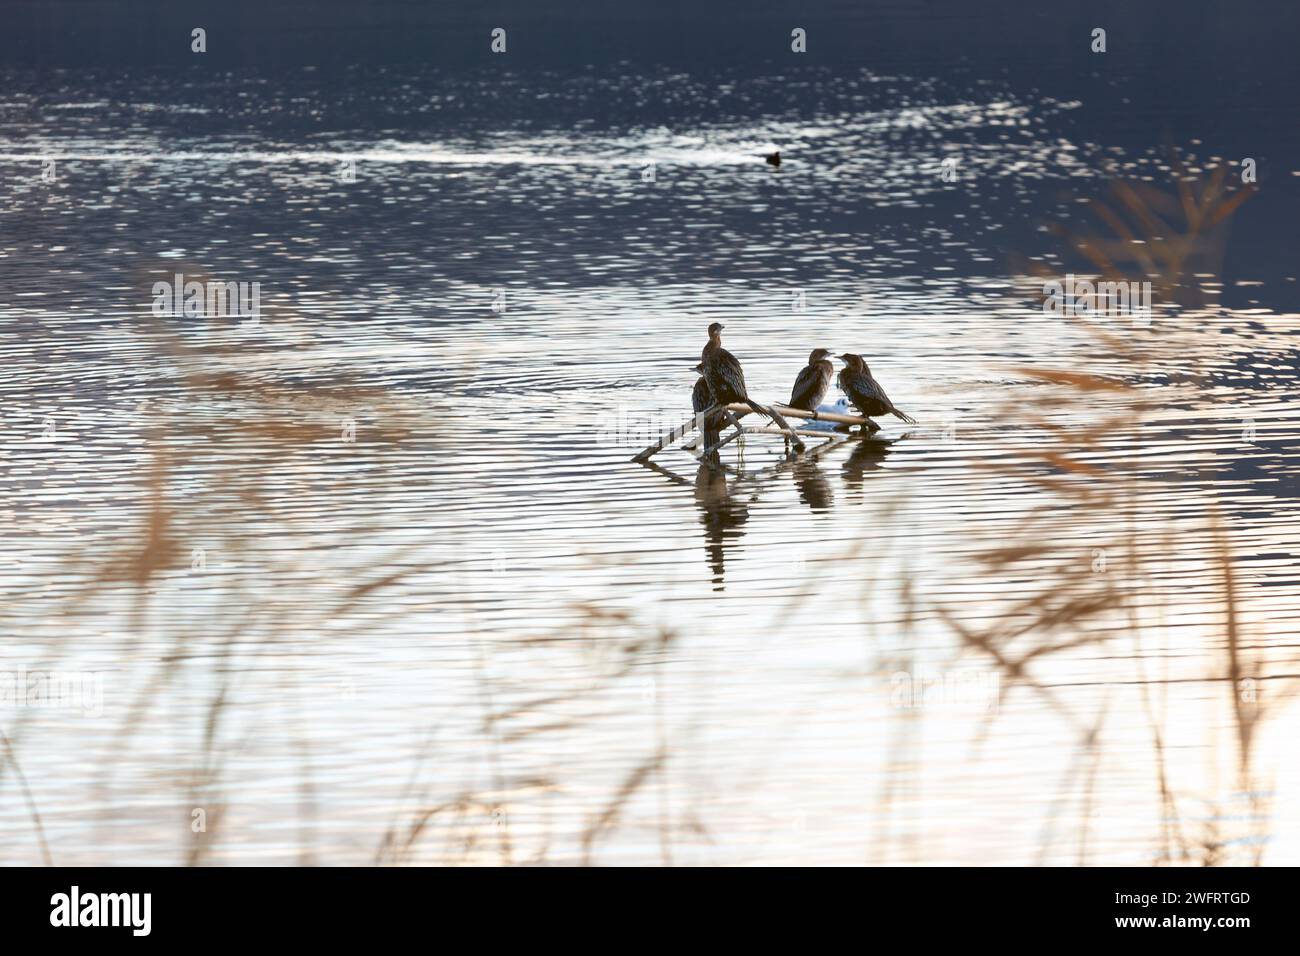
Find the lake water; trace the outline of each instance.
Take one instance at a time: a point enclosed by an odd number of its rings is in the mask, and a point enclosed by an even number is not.
[[[1109,140],[1087,101],[1010,80],[845,68],[766,73],[613,67],[491,76],[427,69],[281,73],[13,72],[0,101],[3,446],[4,732],[14,758],[0,776],[0,863],[114,863],[1111,864],[1300,862],[1300,774],[1295,765],[1300,465],[1294,272],[1264,264],[1223,276],[1199,260],[1180,286],[1207,293],[1204,305],[1097,323],[1045,316],[1027,263],[1083,273],[1047,224],[1080,222],[1079,202],[1122,178],[1167,187],[1169,153],[1122,114]],[[641,467],[630,456],[689,415],[694,363],[715,319],[761,400],[782,401],[812,347],[859,352],[917,426],[882,420],[884,442],[846,441],[800,464],[782,461],[780,440],[756,434],[724,450],[721,471],[672,448]],[[154,317],[152,287],[175,276],[260,283],[260,319]],[[1269,179],[1219,240],[1227,257],[1296,202],[1284,153],[1273,153]],[[1180,141],[1190,179],[1236,157]],[[1061,369],[1127,386],[1086,391],[1035,374]]]

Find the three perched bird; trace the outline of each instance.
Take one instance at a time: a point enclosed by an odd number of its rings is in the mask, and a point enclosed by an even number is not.
[[[692,407],[698,414],[715,404],[741,403],[762,414],[767,414],[767,410],[748,396],[742,368],[738,360],[721,345],[722,324],[715,322],[708,327],[709,339],[696,370],[700,375],[692,393]],[[896,407],[875,378],[861,355],[846,352],[838,357],[846,364],[835,380],[851,404],[866,418],[891,414],[910,424],[916,424],[916,420]],[[824,398],[835,375],[830,351],[819,348],[810,353],[808,363],[796,377],[788,407],[815,413]],[[716,443],[724,417],[715,412],[704,422],[705,440],[709,446]],[[879,426],[869,421],[863,428],[872,432],[879,430]]]

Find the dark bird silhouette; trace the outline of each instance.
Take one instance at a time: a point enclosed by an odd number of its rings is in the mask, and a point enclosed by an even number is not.
[[[704,367],[702,362],[694,368],[700,376],[695,383],[692,394],[692,407],[697,416],[716,404],[704,374]],[[722,424],[725,420],[725,414],[721,411],[706,415],[701,425],[706,448],[715,445],[719,441]]]
[[[694,412],[700,413],[715,405],[712,394],[704,377],[704,371],[703,362],[694,367],[699,376],[695,383],[692,394],[692,407]]]
[[[895,407],[879,383],[873,378],[867,365],[861,355],[847,353],[840,356],[846,367],[840,371],[837,380],[840,388],[864,417],[892,414],[910,424],[916,424],[915,419]],[[878,430],[879,426],[870,423],[872,432]]]
[[[715,322],[708,327],[709,341],[702,351],[701,362],[704,378],[716,401],[723,404],[740,403],[747,405],[756,412],[767,416],[767,411],[748,396],[742,368],[738,360],[721,345],[721,332],[725,326]]]
[[[798,490],[799,498],[814,512],[824,512],[830,509],[834,501],[834,492],[824,473],[813,459],[806,459],[796,462],[791,470],[793,480]]]
[[[801,370],[797,377],[792,390],[789,407],[810,411],[815,411],[821,403],[834,377],[834,369],[829,350],[819,348],[812,351],[806,367]]]
[[[781,159],[779,150],[765,156],[765,161],[769,164],[775,167],[779,167],[781,163]]]
[[[842,465],[842,475],[845,485],[852,492],[860,492],[868,472],[883,470],[885,460],[891,453],[890,443],[863,440]]]
[[[725,591],[725,560],[729,550],[736,550],[749,514],[749,503],[741,496],[732,494],[724,472],[702,462],[697,472],[694,487],[696,500],[704,533],[706,559],[713,573],[714,591]]]

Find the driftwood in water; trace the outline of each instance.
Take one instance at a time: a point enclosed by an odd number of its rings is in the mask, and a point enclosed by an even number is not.
[[[806,431],[800,432],[793,430],[787,432],[779,427],[769,426],[747,426],[728,433],[711,446],[707,446],[702,449],[697,457],[702,458],[712,454],[732,441],[746,434],[778,434],[787,437],[791,434],[821,437],[826,434]],[[799,442],[800,449],[804,448],[803,443]]]
[[[821,420],[850,425],[869,425],[869,420],[863,417],[830,412],[808,411],[775,405],[762,407],[778,425],[777,429],[769,430],[759,427],[742,428],[731,413],[735,412],[754,413],[751,407],[736,403],[725,406],[715,405],[699,413],[683,424],[667,432],[657,441],[633,457],[633,461],[644,462],[671,445],[676,443],[696,429],[707,416],[720,410],[726,411],[736,430],[704,452],[716,450],[742,434],[751,432],[768,433],[777,432],[792,438],[797,453],[802,453],[806,447],[800,439],[800,435],[821,437],[827,434],[822,432],[797,431],[789,425],[786,418]],[[691,448],[699,442],[692,441]]]
[[[857,425],[870,424],[869,419],[859,416],[838,413],[815,411],[809,411],[781,406],[773,406],[780,409],[784,415],[793,418],[828,421],[842,424]],[[733,405],[729,408],[744,410],[745,406]]]
[[[849,425],[866,425],[871,423],[864,417],[831,412],[813,412],[781,406],[774,406],[780,409],[781,413],[791,418],[826,421]],[[834,432],[804,430],[795,428],[797,434],[810,437],[830,437]],[[702,436],[694,436],[683,444],[684,449],[692,451],[701,444]],[[736,404],[727,407],[732,410],[753,413],[747,406]],[[753,428],[755,432],[763,429]]]
[[[776,410],[776,406],[762,406],[766,412],[786,434],[791,439],[796,456],[804,451],[806,446],[799,438],[794,429],[790,427],[788,423],[781,413]]]
[[[644,462],[660,451],[680,440],[692,431],[711,414],[724,408],[723,406],[716,404],[695,415],[684,423],[661,436],[655,443],[633,456],[632,461],[639,462]]]
[[[854,440],[854,436],[843,432],[827,433],[816,433],[827,438],[824,442],[810,446],[802,456],[785,458],[772,468],[747,474],[762,475],[775,475],[786,469],[796,466],[798,462],[814,460],[831,450]],[[743,476],[748,473],[732,468],[714,457],[712,466],[739,476]],[[771,434],[784,434],[777,428],[757,428],[753,430]],[[708,453],[702,453],[695,459],[702,462],[710,460]],[[651,462],[647,462],[643,465],[663,471]]]

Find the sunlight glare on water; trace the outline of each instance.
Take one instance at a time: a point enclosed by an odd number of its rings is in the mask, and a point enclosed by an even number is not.
[[[435,862],[1141,864],[1163,859],[1161,820],[1177,813],[1183,842],[1266,838],[1270,862],[1300,860],[1300,780],[1285,751],[1296,721],[1280,692],[1296,671],[1297,315],[1255,304],[1158,311],[1149,327],[1109,326],[1142,364],[1028,302],[1013,254],[1044,256],[1043,208],[1119,177],[1158,180],[1161,156],[1076,136],[1077,104],[990,84],[860,72],[752,80],[613,73],[495,82],[418,73],[357,76],[340,99],[301,79],[254,103],[251,79],[106,78],[8,94],[0,112],[3,206],[4,486],[5,670],[98,674],[100,695],[83,707],[36,708],[3,717],[58,864]],[[782,402],[812,347],[861,353],[917,427],[882,420],[884,442],[847,442],[797,466],[782,462],[780,440],[754,435],[725,449],[723,474],[672,448],[641,467],[630,456],[690,415],[695,363],[714,319],[762,400]],[[1126,602],[1075,627],[1067,619],[1016,676],[957,635],[997,621],[1011,640],[1061,566],[1113,579]],[[1083,427],[1142,398],[1154,407],[1131,427],[1100,432],[1084,457],[1138,506],[1088,508],[1009,466],[1051,448],[1054,427]],[[1251,797],[1237,768],[1218,550],[1235,554],[1236,622],[1255,693],[1277,706],[1256,727]],[[261,282],[262,321],[152,317],[151,284],[174,276]],[[1047,387],[1024,368],[1072,369],[1132,386],[1030,420]],[[989,549],[1012,543],[1039,508],[1052,551],[1009,573],[988,573]],[[25,805],[0,801],[0,863],[40,862]],[[1148,731],[1161,726],[1173,806],[1160,804]],[[1248,833],[1230,820],[1261,793],[1270,809]],[[1131,535],[1145,542],[1140,571],[1112,544]],[[16,174],[55,156],[57,183]],[[939,175],[946,155],[959,157],[960,184]],[[666,117],[637,105],[672,93]],[[221,824],[196,835],[193,808]]]

